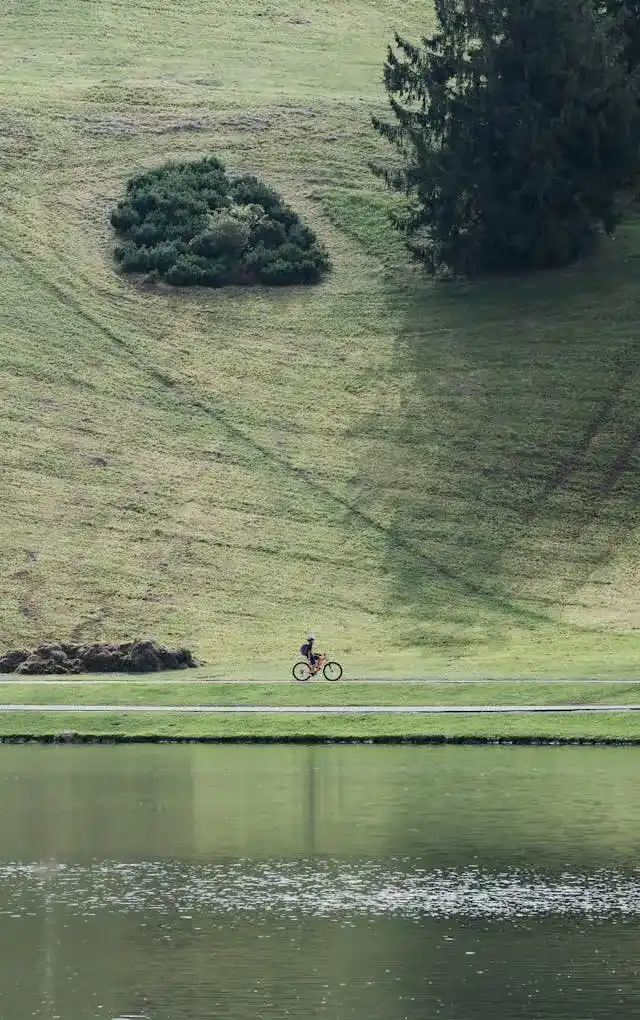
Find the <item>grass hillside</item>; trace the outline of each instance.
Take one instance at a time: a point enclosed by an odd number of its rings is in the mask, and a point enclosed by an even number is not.
[[[394,27],[415,37],[425,30],[423,2],[345,0],[329,3],[194,0],[182,6],[166,0],[127,4],[117,0],[10,0],[0,15],[3,55],[0,82],[0,488],[0,644],[11,647],[53,637],[87,639],[148,634],[191,645],[219,673],[278,675],[288,669],[303,632],[311,626],[351,675],[449,673],[632,674],[640,649],[638,470],[640,466],[640,338],[638,330],[640,223],[631,222],[589,266],[547,275],[463,287],[431,284],[412,266],[384,219],[389,199],[367,170],[367,161],[383,148],[369,127],[370,113],[382,108],[381,64]],[[115,275],[108,213],[131,175],[172,158],[196,158],[212,152],[234,172],[255,172],[285,195],[330,248],[335,271],[316,288],[162,294]]]

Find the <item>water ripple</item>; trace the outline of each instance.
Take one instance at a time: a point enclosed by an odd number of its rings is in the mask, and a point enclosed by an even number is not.
[[[85,916],[102,912],[175,914],[260,912],[290,916],[342,917],[351,916],[522,918],[546,915],[577,915],[597,917],[640,915],[640,871],[629,874],[604,870],[581,874],[568,872],[551,877],[518,869],[494,872],[474,867],[446,870],[420,868],[409,858],[391,860],[347,862],[334,860],[257,861],[243,860],[209,865],[153,861],[135,863],[97,862],[84,866],[75,864],[11,863],[0,865],[0,913],[18,916],[47,905],[59,904]]]

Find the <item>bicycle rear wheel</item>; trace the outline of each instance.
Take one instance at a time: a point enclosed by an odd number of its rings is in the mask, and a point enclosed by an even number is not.
[[[293,676],[298,681],[306,681],[310,679],[311,675],[311,671],[309,663],[302,661],[296,663],[293,669]]]
[[[343,671],[341,665],[334,661],[328,661],[323,668],[323,674],[328,681],[338,681],[342,676]]]

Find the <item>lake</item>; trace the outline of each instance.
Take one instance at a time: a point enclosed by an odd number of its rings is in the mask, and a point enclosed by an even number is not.
[[[325,1017],[337,1020],[512,1020],[516,1018],[632,1018],[640,1017],[639,938],[640,748],[356,746],[48,746],[0,746],[0,1020],[139,1017],[151,1020],[241,1020]]]

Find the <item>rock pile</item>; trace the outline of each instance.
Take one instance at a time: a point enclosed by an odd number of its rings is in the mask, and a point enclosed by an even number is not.
[[[45,675],[58,675],[88,673],[144,673],[166,670],[194,668],[200,665],[188,649],[172,650],[153,640],[119,643],[70,644],[66,643],[44,644],[30,651],[11,651],[0,657],[0,674]]]

